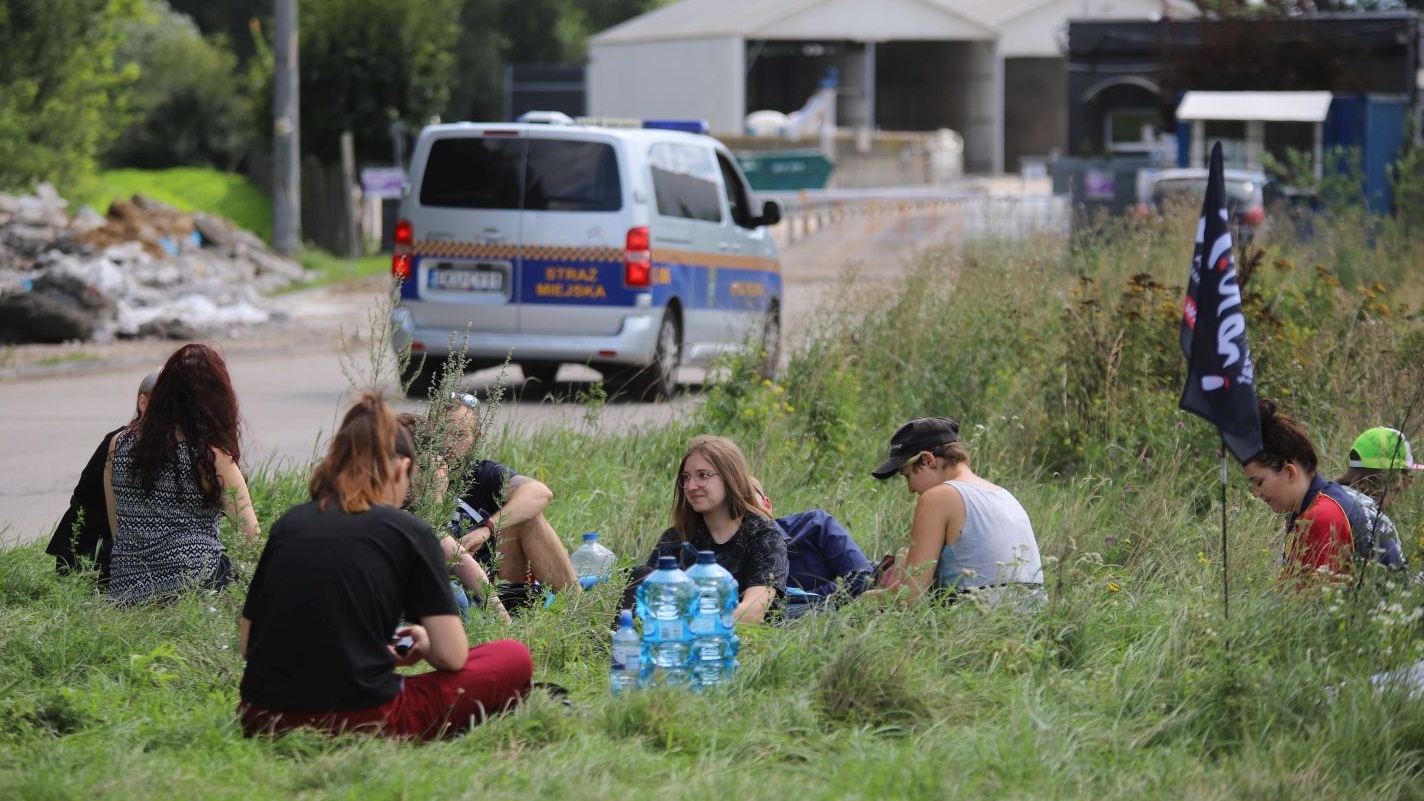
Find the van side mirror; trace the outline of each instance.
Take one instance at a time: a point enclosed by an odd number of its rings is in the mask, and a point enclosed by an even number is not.
[[[780,222],[782,218],[781,208],[775,200],[766,200],[763,204],[761,216],[756,221],[757,226],[771,226]]]

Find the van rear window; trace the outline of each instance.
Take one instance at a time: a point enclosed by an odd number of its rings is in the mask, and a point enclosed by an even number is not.
[[[551,139],[452,137],[433,142],[421,183],[420,203],[425,206],[457,208],[550,211],[615,211],[622,207],[622,190],[615,150],[607,143]]]

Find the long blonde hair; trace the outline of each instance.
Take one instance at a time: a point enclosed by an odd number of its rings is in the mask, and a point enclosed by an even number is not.
[[[727,489],[727,512],[732,519],[739,520],[746,514],[768,517],[758,501],[752,485],[750,471],[744,456],[735,443],[724,436],[701,435],[692,439],[679,465],[678,475],[684,471],[688,458],[696,453],[706,458],[720,475]],[[688,503],[682,481],[675,478],[671,525],[686,542],[702,518]]]

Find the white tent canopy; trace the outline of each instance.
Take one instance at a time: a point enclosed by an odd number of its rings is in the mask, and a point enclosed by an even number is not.
[[[1242,92],[1186,91],[1176,113],[1178,120],[1192,121],[1201,120],[1228,121],[1298,122],[1320,123],[1326,119],[1333,95],[1327,91],[1287,92]]]

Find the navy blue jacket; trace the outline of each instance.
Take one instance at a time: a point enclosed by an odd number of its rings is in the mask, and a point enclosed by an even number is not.
[[[856,544],[842,524],[824,510],[814,509],[776,519],[785,536],[790,569],[787,584],[809,592],[828,595],[838,590],[838,580],[844,580],[844,591],[857,597],[868,588],[873,567],[860,547]]]

